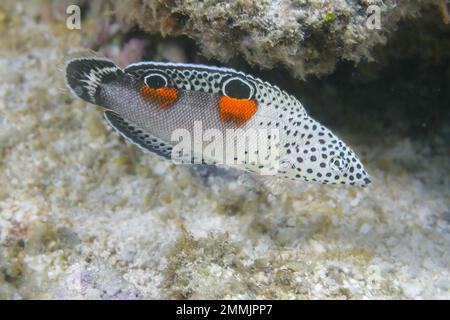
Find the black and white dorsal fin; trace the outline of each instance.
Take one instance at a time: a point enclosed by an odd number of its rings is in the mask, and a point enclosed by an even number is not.
[[[106,121],[110,126],[124,138],[128,141],[136,145],[143,150],[167,160],[171,160],[172,146],[166,143],[159,138],[154,136],[140,128],[131,122],[123,118],[117,113],[107,110],[103,113]]]

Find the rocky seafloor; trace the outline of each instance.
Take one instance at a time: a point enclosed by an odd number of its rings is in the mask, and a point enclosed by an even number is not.
[[[273,81],[300,98],[308,112],[343,138],[362,158],[374,182],[366,189],[286,182],[276,188],[253,180],[236,171],[198,166],[178,166],[156,159],[127,144],[104,126],[99,109],[69,95],[61,73],[65,58],[76,51],[91,48],[123,65],[138,58],[213,63],[201,57],[195,43],[186,38],[162,38],[157,34],[148,35],[135,27],[126,28],[112,22],[107,14],[82,18],[82,30],[68,30],[65,23],[65,2],[25,2],[3,1],[0,8],[0,299],[162,299],[166,298],[209,299],[225,298],[234,299],[367,299],[450,299],[450,150],[449,99],[450,69],[448,55],[449,30],[437,12],[434,19],[413,20],[390,36],[394,45],[376,48],[375,62],[355,66],[342,63],[331,76],[300,81],[287,76],[286,69],[259,70],[247,64],[244,58],[231,60],[230,65]],[[426,34],[411,32],[409,36],[414,45],[407,44],[408,35],[401,32],[415,28]],[[432,37],[439,33],[439,42]]]

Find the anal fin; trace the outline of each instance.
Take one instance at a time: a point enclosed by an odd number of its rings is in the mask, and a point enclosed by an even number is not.
[[[167,160],[171,160],[172,146],[159,138],[154,136],[140,128],[130,121],[126,120],[116,113],[112,111],[106,110],[104,113],[104,117],[109,125],[124,138],[128,141],[136,145],[142,149],[156,155],[161,157]]]

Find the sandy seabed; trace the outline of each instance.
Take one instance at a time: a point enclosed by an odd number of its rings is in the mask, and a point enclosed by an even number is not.
[[[432,152],[426,144],[407,139],[385,146],[352,145],[362,156],[374,182],[367,189],[288,183],[277,193],[254,182],[242,183],[235,171],[205,169],[174,165],[144,154],[105,128],[98,108],[70,96],[64,86],[61,63],[68,54],[81,48],[83,33],[89,33],[89,26],[81,32],[70,31],[59,21],[38,21],[23,8],[13,15],[0,10],[0,206],[0,299],[68,298],[103,298],[188,298],[192,299],[241,298],[307,299],[328,298],[349,299],[372,298],[450,298],[450,210],[449,184],[450,168],[448,142],[436,140]]]

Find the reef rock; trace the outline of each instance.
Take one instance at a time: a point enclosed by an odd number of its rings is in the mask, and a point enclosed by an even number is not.
[[[302,78],[310,74],[318,75],[332,73],[338,60],[348,60],[356,63],[363,59],[372,60],[372,48],[378,44],[384,44],[402,18],[419,16],[423,8],[432,6],[434,11],[439,11],[438,6],[430,1],[419,0],[403,1],[390,0],[386,1],[376,0],[332,0],[296,1],[290,0],[262,1],[258,0],[204,1],[168,1],[138,0],[131,2],[115,1],[115,11],[121,22],[136,23],[145,31],[170,36],[187,35],[198,43],[204,56],[226,62],[239,53],[251,64],[266,68],[271,68],[278,64],[282,64],[290,70],[295,77]]]

